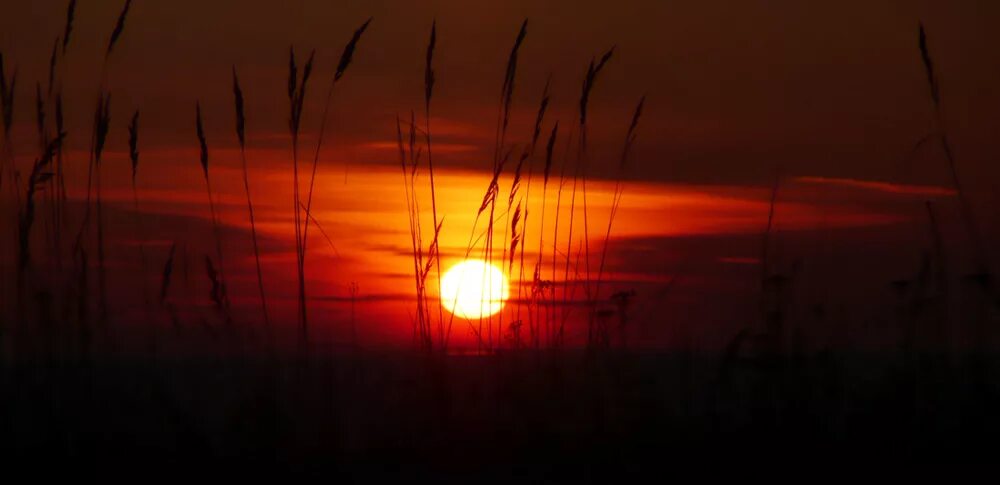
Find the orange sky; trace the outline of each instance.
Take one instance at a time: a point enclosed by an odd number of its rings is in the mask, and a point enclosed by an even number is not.
[[[311,231],[308,279],[317,333],[334,332],[334,338],[345,339],[350,283],[360,287],[359,319],[379,324],[365,325],[360,334],[370,343],[407,342],[413,310],[412,267],[405,201],[399,170],[387,167],[348,171],[342,166],[319,171],[315,215],[323,231]],[[754,281],[739,266],[757,267],[760,235],[767,217],[769,190],[765,188],[632,182],[627,185],[611,241],[606,293],[641,288],[643,306],[657,305],[654,294],[681,275],[692,283],[684,292],[696,289],[717,295],[735,282],[739,288]],[[848,234],[860,230],[888,231],[889,238],[920,232],[919,200],[928,196],[950,208],[950,191],[936,187],[871,184],[847,179],[787,179],[781,189],[782,198],[776,209],[777,234]],[[185,283],[176,283],[172,298],[210,308],[199,255],[213,253],[205,190],[198,169],[182,170],[189,175],[179,184],[169,165],[196,165],[193,154],[172,154],[169,161],[152,157],[141,201],[144,215],[139,223],[153,261],[160,265],[171,243],[184,246]],[[291,238],[291,176],[284,168],[268,169],[269,160],[252,156],[253,190],[264,264],[265,280],[272,307],[279,320],[295,321],[294,251]],[[256,318],[255,280],[245,204],[237,169],[224,167],[211,170],[219,215],[228,228],[223,235],[232,295],[239,312],[252,320]],[[462,258],[488,177],[482,172],[443,170],[437,174],[439,210],[445,219],[442,231],[442,262],[445,269]],[[112,244],[119,269],[134,276],[138,264],[134,215],[112,212]],[[595,182],[588,185],[589,214],[595,264],[606,224],[613,183]],[[527,230],[527,281],[537,253],[541,199],[536,179],[532,191]],[[550,278],[556,183],[548,193],[542,276]],[[105,192],[109,206],[130,212],[132,196],[122,175],[109,176],[110,185],[124,187]],[[563,226],[558,242],[559,255],[554,280],[564,280],[569,189],[567,185],[561,212]],[[497,214],[496,259],[501,259],[507,217],[502,206]],[[455,330],[455,344],[472,345],[468,327]],[[871,235],[843,242],[848,251],[873,240]],[[581,215],[578,208],[573,252],[579,250]],[[139,290],[131,278],[117,284],[126,293]],[[504,318],[511,320],[519,307],[512,302],[504,311]],[[702,248],[683,246],[685,240],[705,240]],[[501,180],[503,207],[511,178]],[[429,202],[420,211],[426,224],[431,218]],[[516,266],[511,278],[515,297],[519,284]],[[419,190],[426,203],[428,190],[425,184]],[[483,256],[479,244],[473,256]],[[781,255],[791,261],[792,250]],[[82,201],[83,192],[71,193]],[[670,249],[676,240],[683,247]],[[425,242],[431,237],[425,225]],[[156,285],[156,272],[149,279]],[[577,312],[571,322],[583,317]]]
[[[935,199],[952,219],[955,213],[941,152],[931,143],[908,156],[914,144],[931,129],[931,110],[915,41],[918,18],[926,22],[942,84],[946,116],[964,177],[976,204],[994,207],[1000,97],[996,25],[1000,8],[996,2],[823,1],[819,2],[673,2],[622,0],[612,10],[597,2],[373,2],[269,1],[136,1],[107,70],[113,100],[105,183],[121,271],[133,267],[136,236],[128,224],[131,206],[125,124],[133,110],[141,111],[139,183],[146,240],[157,259],[174,240],[191,246],[192,253],[209,250],[203,181],[197,159],[194,119],[195,100],[203,104],[214,187],[227,230],[226,247],[238,255],[231,263],[234,299],[252,307],[254,284],[233,121],[230,68],[239,69],[247,104],[251,188],[257,205],[270,290],[280,299],[292,298],[289,151],[285,89],[288,46],[294,44],[300,57],[317,48],[317,64],[303,121],[302,151],[311,153],[322,107],[321,98],[345,42],[361,21],[375,17],[335,95],[320,171],[315,215],[337,250],[320,234],[312,233],[310,282],[320,320],[344,321],[346,285],[356,281],[372,304],[364,307],[370,320],[389,323],[364,330],[382,339],[399,340],[411,309],[405,198],[397,166],[395,119],[423,106],[423,52],[432,18],[438,21],[437,79],[432,116],[444,227],[442,249],[449,257],[464,248],[491,167],[497,98],[507,54],[521,19],[530,18],[516,83],[510,141],[523,145],[546,79],[551,75],[553,103],[546,126],[558,118],[566,128],[574,123],[582,73],[590,57],[616,44],[616,55],[597,83],[591,105],[592,176],[590,221],[603,231],[621,143],[637,99],[648,96],[611,251],[612,286],[644,285],[653,294],[682,273],[691,283],[682,315],[694,311],[750,279],[737,274],[755,263],[768,208],[769,186],[778,166],[783,174],[776,229],[805,237],[812,251],[825,234],[837,233],[846,246],[863,245],[876,229],[905,240],[910,226],[923,223],[920,200]],[[84,193],[86,128],[99,79],[101,53],[122,2],[80,2],[70,48],[57,78],[67,102],[70,194],[81,200]],[[22,168],[34,154],[34,83],[45,77],[52,40],[62,31],[66,1],[45,0],[6,6],[0,22],[0,46],[9,69],[19,68],[15,147]],[[528,228],[529,251],[537,245],[539,202],[536,192]],[[693,273],[687,265],[710,263],[738,273]],[[505,201],[510,178],[502,179],[501,190]],[[699,248],[673,247],[697,239]],[[892,261],[890,272],[906,266]],[[656,296],[645,303],[659,309]]]

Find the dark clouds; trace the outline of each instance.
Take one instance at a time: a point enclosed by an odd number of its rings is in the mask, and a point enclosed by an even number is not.
[[[420,107],[422,52],[431,19],[439,20],[438,89],[434,113],[442,122],[468,127],[465,134],[443,135],[441,142],[485,145],[482,153],[442,154],[442,162],[485,167],[503,64],[521,18],[531,18],[515,95],[517,132],[524,133],[547,75],[553,75],[554,112],[566,125],[573,117],[580,79],[589,57],[617,43],[617,56],[600,80],[593,99],[595,153],[614,157],[633,105],[642,93],[650,96],[631,176],[697,182],[766,183],[777,164],[794,174],[892,180],[900,175],[894,162],[930,129],[929,110],[916,48],[916,21],[925,19],[942,83],[948,119],[966,176],[974,181],[996,175],[997,134],[993,120],[1000,109],[1000,61],[991,46],[999,45],[993,29],[1000,7],[994,2],[817,1],[813,2],[638,1],[598,2],[428,2],[212,1],[137,2],[109,70],[118,120],[134,107],[143,109],[147,142],[167,146],[190,143],[190,112],[196,98],[205,105],[209,136],[218,144],[233,144],[228,68],[235,63],[244,79],[252,144],[284,131],[286,108],[282,94],[288,45],[319,50],[319,64],[306,126],[315,126],[320,94],[344,43],[365,17],[376,17],[335,100],[336,143],[353,158],[383,162],[386,154],[363,147],[392,138],[394,115]],[[9,61],[21,65],[22,89],[44,74],[48,51],[64,20],[65,1],[38,1],[5,6],[0,44]],[[67,101],[71,119],[84,121],[96,83],[100,54],[121,5],[111,1],[80,3],[68,62]],[[925,181],[941,180],[940,158],[931,151],[916,169],[916,177]],[[20,119],[30,120],[29,90],[21,90]],[[973,182],[973,190],[989,189]]]

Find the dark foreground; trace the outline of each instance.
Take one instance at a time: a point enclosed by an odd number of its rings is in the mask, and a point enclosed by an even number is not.
[[[766,363],[728,363],[688,354],[580,353],[510,354],[486,357],[432,357],[401,353],[289,362],[233,357],[222,359],[47,359],[6,364],[0,377],[0,458],[6,470],[24,467],[39,476],[55,473],[76,476],[122,474],[252,476],[270,475],[346,479],[488,476],[501,479],[580,480],[631,477],[704,463],[714,467],[736,462],[768,467],[805,462],[845,465],[905,461],[993,460],[1000,431],[1000,396],[993,358],[920,356],[903,361],[896,356],[829,354],[779,359]]]

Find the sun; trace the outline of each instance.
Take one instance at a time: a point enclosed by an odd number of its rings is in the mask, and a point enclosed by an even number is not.
[[[501,310],[509,296],[509,286],[506,278],[502,271],[492,264],[479,260],[466,260],[451,267],[441,279],[440,293],[443,306],[454,315],[468,319],[476,319],[493,315]]]

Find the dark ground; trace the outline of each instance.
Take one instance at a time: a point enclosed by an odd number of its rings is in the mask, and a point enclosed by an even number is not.
[[[830,353],[725,364],[718,358],[681,353],[626,353],[544,352],[475,357],[430,357],[406,353],[313,358],[309,362],[242,358],[139,359],[135,358],[10,361],[3,367],[0,401],[0,460],[5,470],[23,468],[38,476],[53,474],[130,476],[132,471],[155,475],[216,474],[220,476],[354,478],[488,477],[550,481],[599,480],[664,473],[667,468],[740,464],[756,467],[805,462],[838,466],[903,462],[988,461],[995,458],[1000,419],[995,357],[924,355],[912,357],[907,365],[895,354]]]

